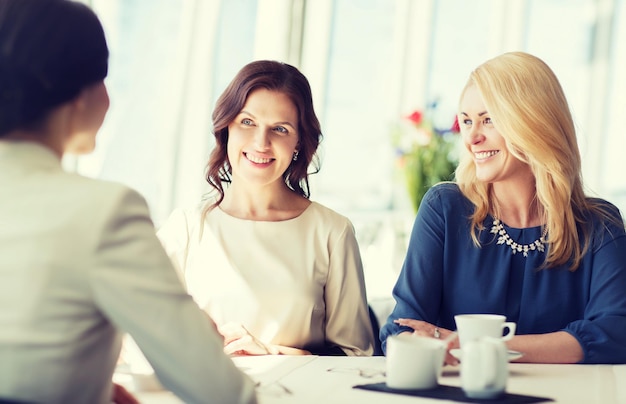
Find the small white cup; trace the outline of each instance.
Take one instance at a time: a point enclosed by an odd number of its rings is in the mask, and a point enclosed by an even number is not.
[[[508,375],[508,359],[507,350],[505,344],[501,338],[485,337],[468,342],[463,349],[463,355],[461,363],[461,380],[462,388],[466,395],[471,398],[482,399],[492,399],[497,398],[505,393]]]
[[[445,343],[436,339],[406,334],[399,334],[388,337],[386,353],[386,385],[391,388],[412,390],[436,388],[438,381],[442,368],[447,347]]]
[[[461,348],[462,349],[470,342],[482,337],[486,337],[499,338],[505,341],[512,339],[515,334],[516,328],[516,323],[512,322],[506,322],[506,317],[502,315],[488,314],[464,314],[455,316],[455,320]],[[505,330],[509,331],[504,335],[503,334]]]

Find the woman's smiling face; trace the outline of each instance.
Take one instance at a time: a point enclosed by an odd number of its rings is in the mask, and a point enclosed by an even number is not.
[[[297,149],[299,137],[298,130],[298,112],[296,107],[289,97],[282,93],[263,89],[257,89],[250,93],[242,109],[228,127],[228,140],[227,149],[228,157],[232,170],[233,180],[239,179],[259,186],[277,183],[284,184],[283,175],[293,160],[294,153]]]
[[[522,169],[525,174],[530,167],[510,153],[504,138],[494,126],[490,115],[486,108],[481,95],[477,87],[473,85],[466,89],[461,100],[458,119],[465,146],[473,156],[477,179],[486,182],[493,182],[502,181],[518,174]]]

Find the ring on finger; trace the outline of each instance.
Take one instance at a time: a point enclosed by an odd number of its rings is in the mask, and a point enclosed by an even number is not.
[[[440,331],[438,327],[435,327],[433,334],[434,338],[438,339],[442,336],[441,335]]]

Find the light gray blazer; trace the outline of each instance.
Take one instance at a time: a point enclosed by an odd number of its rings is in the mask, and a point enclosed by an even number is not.
[[[223,352],[222,341],[205,315],[186,292],[155,234],[146,203],[139,194],[119,184],[91,179],[65,172],[58,157],[48,149],[35,143],[0,140],[0,397],[48,403],[110,403],[112,377],[121,346],[121,329],[131,334],[155,370],[162,384],[187,402],[246,403],[255,401],[253,382],[240,372]]]

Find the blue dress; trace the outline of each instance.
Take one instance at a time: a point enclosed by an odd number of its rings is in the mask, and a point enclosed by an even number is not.
[[[467,313],[488,313],[501,314],[517,324],[516,334],[540,334],[563,330],[574,336],[582,347],[585,356],[581,363],[626,363],[626,238],[624,226],[592,220],[593,231],[592,246],[583,258],[580,267],[572,273],[566,265],[537,271],[545,259],[545,252],[531,249],[526,256],[520,252],[515,254],[507,244],[497,244],[498,237],[490,232],[494,219],[488,215],[484,223],[485,230],[480,233],[481,249],[474,246],[469,231],[473,203],[463,196],[456,184],[444,183],[431,188],[424,197],[414,224],[406,258],[393,292],[396,305],[380,333],[383,349],[388,336],[412,329],[392,323],[397,318],[419,319],[452,330],[456,329],[453,315]],[[519,229],[503,226],[513,240],[521,244],[530,244],[541,237],[541,226]],[[603,204],[623,223],[619,210],[607,201],[599,200]]]

